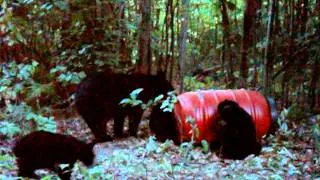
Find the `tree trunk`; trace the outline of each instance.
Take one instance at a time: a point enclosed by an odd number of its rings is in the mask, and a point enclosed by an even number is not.
[[[316,6],[313,12],[314,15],[316,16],[316,15],[320,16],[320,12],[319,14],[320,10],[320,0],[317,0],[316,2]]]
[[[160,51],[162,51],[158,48],[154,48],[156,49],[153,49],[155,58],[156,58],[156,69],[157,73],[161,72],[163,71],[162,66],[162,55]],[[160,8],[158,9],[156,9],[156,17],[154,29],[156,31],[160,31],[160,12],[161,12]],[[161,47],[162,43],[162,39],[164,38],[159,39],[161,40],[155,40],[154,43],[158,44],[158,47]]]
[[[252,43],[252,34],[254,34],[254,28],[256,16],[257,11],[259,7],[259,3],[255,0],[247,0],[246,2],[246,6],[244,16],[243,36],[241,52],[241,56],[240,75],[240,81],[239,86],[245,88],[246,88],[247,84],[248,72],[249,67],[248,66],[248,62],[247,58],[249,45],[253,44]]]
[[[228,57],[230,57],[226,54],[231,52],[229,52],[230,50],[228,41],[229,39],[229,19],[226,5],[224,0],[219,0],[222,17],[223,35],[223,45],[221,51],[221,57],[220,55],[222,66],[223,64],[223,70],[226,71],[227,71],[227,76],[226,83],[228,84],[231,82],[233,82],[233,76],[232,72],[233,72],[231,60],[229,58],[228,63],[227,62],[228,67],[225,67],[226,63],[225,58]]]
[[[267,39],[267,47],[265,48],[264,63],[264,94],[266,95],[270,95],[271,93],[271,87],[272,67],[273,59],[272,55],[272,51],[273,31],[274,14],[276,5],[276,0],[271,0],[268,15],[268,20]]]
[[[128,37],[128,31],[125,24],[125,3],[119,3],[119,9],[118,20],[117,25],[118,23],[118,28],[120,32],[119,41],[118,39],[119,45],[119,58],[120,64],[124,67],[130,66],[131,64],[130,53],[129,55],[127,43]]]
[[[308,96],[309,101],[308,101],[310,106],[308,107],[311,109],[313,109],[315,107],[316,103],[316,94],[317,84],[320,78],[320,72],[319,74],[320,67],[320,63],[318,58],[314,58],[314,61],[311,74],[311,80],[309,85],[309,89]],[[316,32],[316,36],[320,37],[320,30],[319,28]],[[317,57],[319,57],[320,53],[318,53]],[[320,39],[319,37],[318,39]]]
[[[300,86],[301,86],[300,90],[299,94],[300,93],[305,96],[301,96],[300,96],[302,102],[308,102],[308,97],[307,97],[303,87],[303,84],[306,79],[304,77],[305,71],[303,67],[307,67],[308,59],[309,61],[308,49],[306,48],[302,48],[301,53],[300,59],[298,63],[299,64],[298,67],[300,67],[298,73],[299,73],[298,76],[302,77]],[[301,36],[305,36],[305,34],[307,31],[308,13],[308,0],[302,0],[300,5],[301,7],[300,26],[300,34]],[[308,105],[304,106],[303,105],[304,110],[309,111],[309,107],[307,107]],[[317,63],[314,63],[314,65],[317,65]],[[299,104],[303,104],[304,103],[299,103]],[[308,87],[311,88],[313,87]],[[312,80],[312,77],[311,78]]]
[[[142,73],[149,74],[151,73],[151,31],[152,27],[151,12],[151,0],[140,0],[140,5],[142,17],[142,19],[140,23],[139,32],[139,59],[137,65],[137,71]]]
[[[169,48],[169,28],[171,19],[170,16],[171,18],[170,10],[172,7],[172,0],[168,0],[167,2],[166,9],[166,15],[164,20],[165,28],[165,71],[164,69],[165,74],[167,74],[167,70],[168,70],[170,61]]]
[[[172,3],[171,12],[170,10],[171,18],[170,28],[171,32],[171,41],[170,46],[171,58],[172,56],[171,61],[171,66],[170,70],[169,79],[171,81],[173,80],[173,76],[175,65],[175,57],[174,50],[175,44],[174,46],[175,39],[174,22],[174,16],[175,18],[174,10],[175,8]]]
[[[256,30],[252,31],[251,38],[252,36],[254,46],[253,47],[253,53],[252,53],[254,56],[254,63],[253,77],[251,83],[251,87],[257,87],[257,86],[259,82],[259,68],[261,67],[262,61],[261,63],[262,59],[261,51],[259,51],[257,46],[256,45],[257,43],[261,41],[261,34],[263,30],[262,23],[262,12],[259,10],[256,11],[256,16],[254,24],[255,24],[254,26]],[[262,2],[261,1],[257,1],[258,3],[258,9],[261,9]]]
[[[185,69],[184,69],[186,54],[187,46],[186,48],[187,39],[188,21],[189,2],[189,0],[183,0],[182,3],[182,10],[183,16],[181,20],[181,28],[179,36],[179,61],[180,79],[180,88],[179,92],[182,93],[184,88],[183,81],[184,77],[184,73]]]

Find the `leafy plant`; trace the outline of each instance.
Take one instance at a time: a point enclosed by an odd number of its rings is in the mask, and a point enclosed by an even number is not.
[[[298,107],[300,106],[296,103],[293,104],[288,108],[287,117],[289,119],[292,121],[298,122],[297,121],[297,120],[302,119],[304,117],[305,113],[303,109],[304,108]]]
[[[1,135],[5,135],[7,138],[11,138],[18,134],[20,134],[22,132],[21,128],[17,126],[17,124],[11,122],[5,121],[1,121],[0,124],[0,133]]]
[[[125,106],[129,104],[130,105],[133,107],[136,106],[141,106],[143,105],[143,101],[142,101],[137,98],[139,94],[143,91],[143,88],[139,88],[135,90],[134,90],[130,93],[129,98],[122,99],[119,104],[125,107]]]
[[[210,145],[209,144],[206,140],[202,140],[201,143],[203,150],[203,151],[206,155],[210,150]]]
[[[288,121],[287,117],[288,113],[288,110],[284,108],[280,113],[278,118],[277,121],[277,122],[279,126],[279,130],[285,133],[289,131],[288,124],[287,125]]]
[[[189,133],[191,134],[191,138],[190,142],[185,142],[181,144],[179,149],[181,154],[185,160],[190,160],[194,157],[190,153],[193,148],[194,142],[195,142],[195,138],[199,136],[199,130],[194,119],[192,117],[188,116],[186,120],[186,121],[191,127],[191,129]]]
[[[1,131],[6,132],[7,132],[9,136],[12,134],[16,135],[15,134],[23,132],[28,132],[34,130],[31,128],[35,128],[39,130],[43,130],[52,132],[56,132],[56,125],[54,120],[53,117],[46,117],[40,114],[38,114],[34,113],[31,107],[24,103],[22,103],[17,105],[13,104],[8,104],[7,108],[5,110],[5,115],[3,123],[4,122],[8,122],[7,124],[10,129],[4,130]],[[30,126],[30,124],[33,124],[33,122],[35,127]],[[3,128],[6,129],[5,125]]]
[[[186,91],[192,91],[200,89],[205,89],[205,84],[202,82],[197,81],[196,78],[197,77],[190,76],[186,76],[184,79],[184,87]]]
[[[193,157],[191,153],[191,151],[193,148],[193,143],[189,142],[186,142],[182,143],[179,147],[179,153],[183,158],[186,161],[191,160]]]
[[[202,82],[197,80],[196,77],[192,76],[185,76],[184,79],[184,87],[186,91],[193,91],[201,89],[212,89],[212,88],[216,89],[217,87],[218,86],[213,83],[215,82],[212,77],[205,77],[203,81]]]
[[[196,124],[196,123],[195,119],[189,116],[188,116],[186,120],[187,123],[191,125],[191,132],[188,133],[192,134],[191,138],[191,142],[193,143],[195,142],[195,138],[199,136],[199,130]]]
[[[167,95],[168,95],[167,97],[162,103],[160,107],[161,110],[162,108],[163,112],[172,112],[174,107],[174,105],[177,101],[177,97],[175,93],[175,91],[170,91],[172,92],[168,92]],[[157,102],[156,100],[155,102]]]
[[[53,117],[45,117],[39,114],[36,114],[32,112],[29,112],[26,116],[26,120],[30,121],[32,120],[36,122],[37,131],[38,130],[43,130],[51,132],[56,132],[56,124]]]
[[[84,72],[82,71],[78,73],[79,72],[72,72],[68,71],[64,73],[62,73],[58,76],[58,80],[60,83],[61,81],[63,85],[74,84],[79,84],[82,79],[86,76]]]
[[[315,146],[318,151],[320,151],[320,126],[318,123],[312,126],[312,136],[314,140]]]
[[[140,106],[142,109],[146,109],[153,106],[157,105],[157,104],[162,102],[161,107],[159,108],[163,109],[164,112],[169,111],[167,112],[172,112],[173,108],[174,108],[174,104],[177,100],[176,96],[174,91],[168,92],[167,95],[168,95],[166,99],[162,101],[162,100],[164,97],[165,96],[161,94],[156,97],[153,99],[149,100],[146,104],[138,98],[138,95],[144,90],[141,88],[137,88],[139,89],[134,90],[130,93],[129,98],[126,98],[122,99],[120,103],[118,103],[124,107],[127,105],[131,105],[132,107],[136,106]]]
[[[2,168],[14,169],[14,163],[13,165],[14,157],[8,154],[0,154],[0,172]]]
[[[150,136],[147,141],[146,146],[146,151],[147,155],[148,155],[153,152],[156,152],[158,148],[157,141],[156,143],[156,138],[154,136]]]

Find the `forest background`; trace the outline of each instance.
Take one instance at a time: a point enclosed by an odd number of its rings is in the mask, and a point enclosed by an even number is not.
[[[320,99],[320,0],[219,0],[215,1],[203,0],[163,0],[159,1],[145,0],[57,0],[53,1],[33,0],[0,0],[0,56],[1,65],[0,92],[1,106],[0,121],[1,157],[9,161],[0,165],[0,171],[6,172],[7,166],[12,159],[6,146],[10,147],[13,138],[36,129],[44,129],[56,131],[57,123],[69,118],[73,115],[73,93],[77,84],[90,72],[108,69],[118,72],[131,74],[135,72],[154,74],[160,71],[165,72],[167,77],[179,92],[201,89],[222,89],[245,88],[259,91],[267,96],[271,96],[277,101],[279,115],[278,122],[280,135],[270,140],[276,148],[274,152],[280,151],[283,145],[296,153],[302,152],[304,160],[312,163],[307,168],[300,164],[286,164],[281,176],[305,176],[319,177],[319,165],[320,129],[319,125]],[[300,163],[301,157],[295,157]],[[294,142],[299,142],[297,146],[293,145]],[[294,168],[291,172],[288,167]]]

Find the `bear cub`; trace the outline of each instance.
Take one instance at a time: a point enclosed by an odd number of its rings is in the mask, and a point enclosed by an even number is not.
[[[139,88],[143,88],[143,91],[138,95],[137,99],[141,100],[145,103],[161,94],[166,95],[168,91],[172,91],[173,89],[172,85],[166,79],[164,74],[153,75],[135,74],[128,75],[119,73],[105,72],[97,72],[90,74],[85,79],[84,78],[78,86],[75,95],[75,104],[78,112],[86,122],[94,135],[97,142],[112,141],[111,135],[107,135],[107,129],[106,124],[110,119],[114,119],[114,126],[113,128],[115,137],[123,137],[123,132],[124,120],[127,115],[129,119],[129,136],[137,136],[137,131],[143,111],[140,106],[132,106],[128,105],[124,107],[119,104],[123,98],[127,98],[132,91]]]
[[[48,169],[57,173],[60,178],[68,180],[71,176],[71,170],[73,167],[74,163],[78,160],[82,161],[87,167],[93,164],[94,158],[93,148],[94,144],[92,143],[87,144],[78,140],[71,136],[59,134],[56,134],[44,131],[36,131],[24,136],[18,140],[13,148],[13,152],[16,157],[17,164],[18,168],[18,176],[40,179],[34,172],[35,170],[40,169]],[[66,171],[66,168],[62,169],[58,166],[60,164],[69,164],[69,167]]]
[[[218,135],[221,144],[220,153],[223,158],[230,159],[243,159],[249,155],[252,154],[258,155],[261,151],[261,147],[260,143],[256,139],[256,130],[251,116],[242,108],[236,102],[229,100],[225,100],[218,104],[218,113],[220,117],[218,121],[223,120],[225,123]]]

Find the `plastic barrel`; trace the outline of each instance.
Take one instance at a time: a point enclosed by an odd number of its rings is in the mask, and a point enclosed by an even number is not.
[[[187,92],[182,94],[177,97],[178,100],[176,104],[175,102],[174,113],[177,120],[177,125],[180,137],[178,137],[180,141],[190,141],[192,134],[191,125],[187,123],[187,118],[192,118],[195,120],[199,133],[195,140],[196,144],[202,141],[200,140],[205,140],[209,142],[215,141],[217,137],[216,132],[217,108],[218,104],[224,100],[232,100],[236,102],[251,115],[256,128],[256,132],[257,140],[260,140],[268,131],[270,127],[272,119],[271,114],[270,108],[268,102],[266,98],[258,92],[249,90],[241,89],[235,90],[201,90],[193,92]]]

